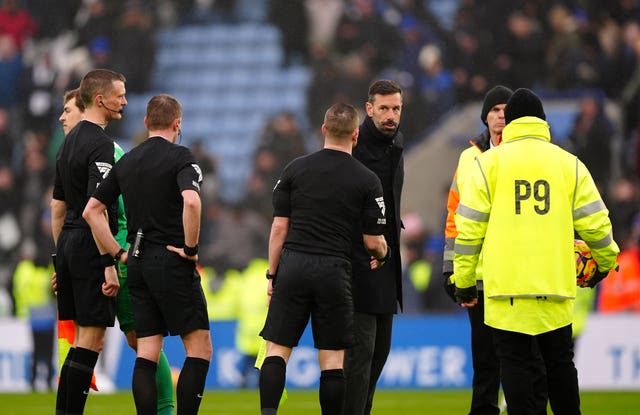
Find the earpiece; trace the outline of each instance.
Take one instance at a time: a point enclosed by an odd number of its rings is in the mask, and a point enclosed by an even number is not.
[[[99,100],[99,104],[105,108],[109,111],[111,112],[123,114],[123,110],[121,110],[117,111],[110,108],[105,105],[102,100]]]

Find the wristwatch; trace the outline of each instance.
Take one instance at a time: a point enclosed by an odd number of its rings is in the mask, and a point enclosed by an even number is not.
[[[271,274],[269,273],[269,269],[267,269],[266,272],[266,279],[270,280],[275,278],[276,275],[275,274]]]
[[[126,251],[125,249],[121,248],[120,249],[113,258],[117,262],[119,262],[122,256]]]

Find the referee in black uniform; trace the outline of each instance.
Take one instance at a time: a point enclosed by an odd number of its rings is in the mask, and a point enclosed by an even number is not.
[[[145,122],[150,137],[122,157],[89,201],[83,215],[92,228],[99,243],[109,255],[115,256],[121,249],[109,230],[104,214],[106,208],[122,193],[128,222],[128,241],[131,245],[127,258],[130,287],[138,345],[132,385],[137,414],[156,414],[157,397],[156,370],[164,335],[180,335],[187,354],[177,384],[177,410],[180,415],[197,414],[201,401],[212,352],[206,303],[196,266],[201,213],[200,190],[202,175],[191,150],[175,144],[179,134],[183,108],[175,98],[163,94],[152,97],[148,103]]]
[[[56,403],[56,415],[83,413],[95,365],[104,342],[106,327],[114,326],[116,308],[115,301],[119,285],[113,258],[105,262],[101,257],[89,227],[82,217],[82,213],[90,196],[114,165],[114,141],[103,131],[109,121],[121,119],[122,110],[127,103],[124,76],[109,70],[97,69],[86,74],[81,81],[79,95],[85,107],[85,118],[69,132],[57,156],[53,197],[51,202],[52,232],[56,249],[56,269],[58,312],[60,320],[74,320],[78,332],[74,345],[67,355],[61,371]],[[115,215],[117,204],[111,207],[112,228],[106,230],[116,232]]]
[[[379,268],[387,258],[388,250],[383,234],[385,222],[385,208],[381,183],[377,176],[351,155],[358,138],[358,113],[352,105],[336,104],[326,111],[322,132],[325,138],[323,150],[293,160],[283,171],[273,191],[274,218],[271,230],[269,247],[268,292],[271,298],[267,317],[261,335],[267,342],[267,351],[260,375],[261,415],[275,415],[285,382],[286,364],[293,348],[297,345],[310,317],[321,371],[319,397],[322,414],[341,414],[344,401],[345,381],[343,370],[344,350],[354,344],[350,256],[354,224],[362,222],[364,244],[372,257],[369,264],[373,268]]]

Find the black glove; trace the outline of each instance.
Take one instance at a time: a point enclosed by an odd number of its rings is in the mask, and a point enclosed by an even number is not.
[[[603,272],[596,270],[596,271],[592,278],[591,278],[584,283],[583,287],[586,287],[593,288],[600,282],[609,275],[609,271]]]
[[[477,287],[478,286],[474,285],[467,288],[461,288],[455,287],[455,294],[457,304],[468,303],[478,298],[478,292]]]
[[[443,285],[444,290],[449,297],[451,298],[454,303],[456,302],[455,289],[455,283],[453,280],[452,276],[453,274],[449,272],[444,274]]]

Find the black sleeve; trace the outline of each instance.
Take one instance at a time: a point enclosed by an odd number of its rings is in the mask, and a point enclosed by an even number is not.
[[[364,206],[362,216],[362,230],[363,234],[372,235],[382,235],[386,226],[385,209],[385,204],[381,182],[378,178],[374,176],[375,180],[371,180],[371,184],[366,193]]]
[[[290,165],[284,169],[273,190],[272,200],[273,208],[273,217],[291,217],[291,202],[290,198],[291,186],[291,170]]]
[[[65,198],[64,190],[62,185],[62,181],[60,176],[58,168],[57,163],[56,164],[53,193],[53,199],[63,201],[67,200]]]
[[[112,141],[105,139],[99,142],[89,156],[88,171],[87,196],[89,197],[93,195],[98,186],[109,173],[114,165],[114,146]]]
[[[105,179],[100,183],[98,187],[95,191],[92,196],[107,206],[113,205],[116,201],[121,192],[117,178],[117,167],[114,167],[109,173]],[[111,217],[112,212],[109,212]]]
[[[188,149],[184,148],[185,152],[181,156],[181,160],[177,176],[177,183],[181,192],[185,190],[193,190],[200,194],[201,185],[203,181],[203,175],[201,170],[194,157]]]

